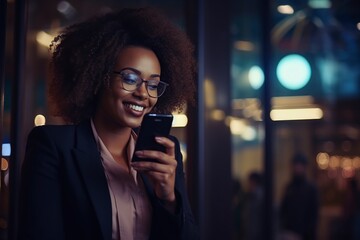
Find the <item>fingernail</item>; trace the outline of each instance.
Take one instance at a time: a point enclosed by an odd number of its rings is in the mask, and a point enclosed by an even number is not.
[[[144,155],[143,151],[137,151],[135,152],[136,156],[140,157]]]
[[[158,142],[162,142],[163,138],[162,140],[162,137],[155,137],[155,140]]]

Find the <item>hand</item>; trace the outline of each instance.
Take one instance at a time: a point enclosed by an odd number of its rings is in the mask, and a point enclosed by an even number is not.
[[[153,159],[156,161],[144,161],[132,162],[131,165],[136,171],[146,174],[150,180],[153,185],[156,196],[161,200],[166,202],[165,206],[168,210],[175,211],[176,204],[175,191],[175,178],[176,172],[177,162],[175,158],[175,146],[174,142],[169,139],[165,137],[156,137],[155,140],[160,144],[166,147],[166,151],[165,153],[158,151],[149,150],[145,150],[134,152],[140,158],[145,158]]]

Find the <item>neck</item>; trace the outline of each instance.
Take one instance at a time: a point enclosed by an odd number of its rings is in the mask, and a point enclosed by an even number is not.
[[[127,144],[129,140],[131,133],[132,129],[129,127],[115,127],[108,124],[95,117],[93,120],[96,130],[99,136],[106,147],[112,155],[116,161],[122,164],[128,165],[127,160]]]

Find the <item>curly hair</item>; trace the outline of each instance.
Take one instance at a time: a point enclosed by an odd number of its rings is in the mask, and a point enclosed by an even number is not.
[[[66,122],[75,123],[91,118],[95,111],[100,90],[105,86],[109,86],[110,77],[116,62],[117,56],[121,49],[130,45],[144,46],[154,51],[159,60],[161,67],[161,80],[167,82],[169,86],[163,96],[159,98],[153,112],[163,113],[167,112],[180,111],[186,102],[193,102],[195,87],[195,76],[196,66],[194,56],[194,47],[183,31],[158,11],[152,8],[143,8],[133,9],[128,8],[93,18],[86,21],[69,26],[54,39],[50,47],[53,51],[51,62],[51,68],[53,76],[49,88],[49,98],[54,107],[52,110],[55,116],[61,116]]]

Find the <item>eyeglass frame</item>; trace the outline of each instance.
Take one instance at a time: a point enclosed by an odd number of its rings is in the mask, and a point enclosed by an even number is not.
[[[130,92],[134,92],[141,87],[141,86],[144,82],[146,86],[146,90],[149,96],[149,97],[154,98],[158,98],[162,96],[165,93],[166,89],[169,85],[169,84],[160,80],[160,81],[157,82],[164,84],[164,89],[162,93],[159,95],[155,97],[150,95],[148,88],[148,87],[147,83],[152,80],[145,80],[139,76],[140,75],[133,70],[134,69],[129,69],[125,68],[120,71],[113,71],[113,73],[119,75],[119,77],[123,79],[122,77],[123,71],[128,70],[132,71],[132,72],[142,81],[137,84],[136,83],[136,88],[133,90],[129,90],[125,89],[123,85],[123,81],[121,82],[122,84],[122,88],[126,91]]]

